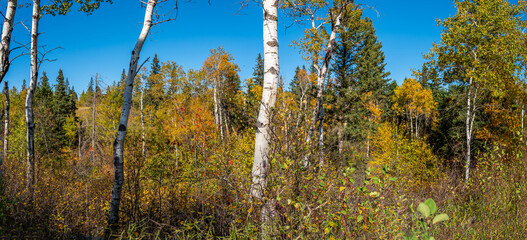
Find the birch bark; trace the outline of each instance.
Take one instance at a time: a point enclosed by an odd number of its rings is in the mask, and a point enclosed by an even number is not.
[[[262,238],[267,238],[268,228],[272,216],[272,204],[265,199],[265,192],[267,185],[270,161],[269,153],[270,151],[270,114],[276,103],[276,99],[278,84],[279,69],[277,24],[278,16],[277,14],[278,0],[263,0],[263,34],[264,56],[264,77],[262,97],[256,126],[255,143],[254,160],[252,170],[252,175],[251,196],[258,202],[262,202],[261,217],[262,225]]]
[[[476,108],[476,102],[477,98],[478,90],[477,86],[473,86],[474,82],[473,77],[470,77],[469,82],[467,97],[466,124],[466,143],[467,151],[466,155],[465,172],[465,183],[468,183],[470,171],[471,157],[471,146],[473,130],[475,116]]]
[[[332,29],[329,40],[327,44],[324,56],[324,60],[321,68],[318,63],[314,63],[314,66],[317,71],[317,99],[315,108],[313,111],[311,124],[306,139],[306,143],[309,147],[312,138],[314,134],[317,122],[319,122],[319,130],[320,134],[323,134],[323,92],[325,87],[325,83],[327,76],[327,74],[334,50],[334,46],[337,32],[341,24],[341,19],[343,11],[336,16],[335,23],[332,25]],[[323,165],[323,141],[320,141],[320,139],[323,139],[323,136],[319,136],[319,146],[320,148],[319,159],[319,163]],[[310,151],[304,157],[303,164],[305,168],[309,165]],[[343,6],[346,7],[347,5]]]
[[[124,89],[122,110],[120,117],[118,130],[116,138],[113,144],[114,170],[114,181],[110,205],[109,216],[108,222],[110,226],[115,226],[119,221],[119,212],[122,189],[124,182],[124,160],[123,156],[124,150],[124,141],[126,136],[128,120],[132,101],[133,84],[137,71],[139,56],[144,43],[153,24],[152,22],[153,12],[158,0],[149,0],[146,7],[145,15],[142,30],[131,54],[130,65]]]
[[[38,53],[37,49],[38,43],[38,27],[40,16],[40,0],[33,0],[32,24],[31,35],[31,51],[30,55],[31,67],[30,73],[31,77],[29,86],[26,97],[25,109],[26,113],[27,139],[27,167],[26,188],[32,195],[33,191],[33,185],[35,181],[35,168],[34,145],[34,138],[35,126],[33,112],[33,102],[38,76]]]
[[[2,31],[0,49],[0,82],[2,81],[6,74],[9,68],[10,64],[9,56],[10,54],[10,48],[11,36],[13,28],[13,23],[15,16],[17,5],[17,0],[8,0]]]

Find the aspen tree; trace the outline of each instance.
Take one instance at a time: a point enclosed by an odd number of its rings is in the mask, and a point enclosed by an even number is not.
[[[272,206],[271,202],[267,200],[265,194],[267,185],[270,163],[270,158],[269,154],[270,150],[270,114],[276,103],[276,99],[278,84],[279,69],[277,24],[278,18],[278,0],[263,0],[263,34],[264,56],[264,73],[262,99],[256,125],[254,156],[252,171],[251,195],[256,202],[261,202],[262,238],[268,238],[269,226],[272,216]]]
[[[5,13],[4,22],[2,29],[2,33],[0,41],[1,41],[0,48],[0,82],[2,81],[6,74],[8,70],[10,65],[10,61],[9,57],[11,49],[10,48],[11,36],[13,28],[13,23],[15,16],[17,5],[17,0],[8,0],[7,9]]]
[[[108,222],[111,227],[118,223],[122,189],[124,182],[124,142],[127,131],[128,120],[132,103],[133,83],[138,70],[139,55],[150,30],[153,25],[153,15],[157,0],[149,0],[146,6],[144,21],[142,29],[131,55],[130,63],[124,89],[122,110],[120,117],[118,131],[113,146],[114,176],[114,181],[110,205],[109,216]]]

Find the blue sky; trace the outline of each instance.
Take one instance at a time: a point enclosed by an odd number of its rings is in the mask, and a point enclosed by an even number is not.
[[[139,34],[144,14],[138,0],[115,0],[113,5],[105,5],[90,16],[73,11],[65,16],[55,16],[47,15],[41,20],[39,45],[45,45],[47,50],[61,46],[47,57],[56,61],[42,63],[41,72],[45,70],[53,85],[59,68],[63,69],[65,75],[78,92],[87,88],[90,78],[97,73],[101,76],[104,83],[110,84],[118,80],[123,69],[128,66],[131,51]],[[231,53],[241,70],[240,75],[242,79],[251,77],[256,57],[262,50],[262,15],[260,6],[253,2],[247,7],[238,12],[240,8],[239,0],[210,0],[210,6],[206,0],[180,1],[177,21],[160,24],[153,29],[143,48],[140,59],[144,59],[157,53],[161,61],[174,61],[187,69],[199,69],[208,55],[210,50],[222,46]],[[435,19],[443,19],[456,13],[451,0],[430,1],[414,0],[399,1],[387,0],[360,1],[376,10],[366,9],[364,13],[372,19],[386,56],[387,70],[391,72],[391,78],[401,83],[405,77],[410,77],[412,69],[419,68],[423,62],[422,54],[427,53],[434,42],[439,42],[441,30],[437,25]],[[305,25],[286,28],[290,21],[281,15],[279,26],[280,59],[281,73],[287,84],[293,76],[296,66],[305,64],[298,50],[291,46],[292,41],[301,37]],[[29,80],[29,56],[22,56],[14,61],[5,79],[9,81],[10,85],[21,86],[23,79]],[[29,42],[30,36],[22,24],[17,24],[12,39],[23,44]],[[17,10],[16,22],[24,21],[25,25],[30,27],[30,9]],[[1,1],[0,6],[5,11],[5,1]]]

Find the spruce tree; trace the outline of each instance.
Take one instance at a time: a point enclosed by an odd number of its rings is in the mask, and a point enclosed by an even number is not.
[[[159,60],[157,55],[156,53],[152,61],[151,68],[151,75],[156,74],[158,74],[159,73],[161,68]]]
[[[93,78],[94,77],[90,78],[89,87],[88,85],[87,93],[93,93],[94,91],[94,82]]]
[[[253,80],[254,84],[259,86],[263,86],[264,70],[264,63],[260,53],[259,53],[256,60],[256,64],[253,69]]]
[[[389,112],[391,104],[390,96],[396,84],[388,79],[389,73],[385,69],[386,64],[384,54],[382,50],[382,45],[378,40],[371,19],[366,17],[362,19],[356,24],[351,25],[345,31],[340,34],[338,42],[336,46],[335,63],[333,69],[335,80],[333,85],[333,89],[329,89],[336,97],[331,100],[335,107],[327,113],[328,117],[332,117],[339,121],[346,123],[345,138],[353,142],[361,142],[365,140],[369,132],[373,127],[367,119],[369,113],[365,106],[365,101],[364,96],[371,93],[371,99],[380,105],[384,112]]]
[[[63,128],[67,117],[71,114],[72,110],[70,107],[69,94],[63,73],[63,72],[60,68],[56,80],[57,82],[55,86],[53,97],[53,112],[55,119],[56,123],[56,128],[54,132],[59,138],[62,143],[65,143],[66,139],[64,138],[65,134]]]

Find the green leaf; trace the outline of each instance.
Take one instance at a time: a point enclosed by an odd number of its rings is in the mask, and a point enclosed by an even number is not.
[[[447,214],[443,213],[444,214],[440,214],[435,217],[434,216],[433,223],[434,224],[435,224],[439,222],[449,220],[449,218]]]
[[[426,218],[428,218],[430,215],[430,210],[429,206],[424,203],[421,202],[418,206],[417,211]]]
[[[360,222],[358,223],[362,222],[363,218],[362,214],[361,216],[360,214],[357,218],[357,222]]]
[[[426,200],[425,203],[430,209],[430,214],[432,215],[436,212],[437,208],[437,206],[434,200],[430,198]]]

